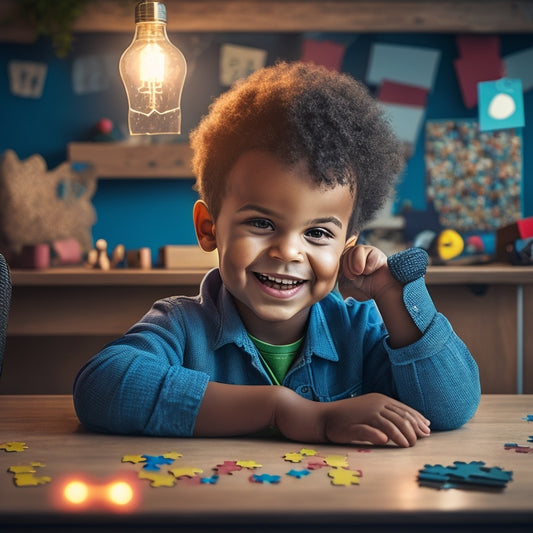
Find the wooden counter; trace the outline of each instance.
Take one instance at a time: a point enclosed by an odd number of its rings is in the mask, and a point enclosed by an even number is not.
[[[123,333],[147,311],[155,300],[172,295],[195,295],[206,269],[169,270],[159,269],[148,270],[124,269],[105,272],[80,268],[56,268],[45,270],[16,270],[12,271],[13,297],[8,327],[8,337],[3,375],[0,381],[0,393],[68,393],[75,373],[84,361],[104,345]],[[533,392],[533,268],[492,264],[476,266],[434,266],[429,268],[426,278],[429,289],[438,309],[448,317],[454,328],[471,350],[479,365],[483,391],[489,393]],[[54,368],[53,376],[48,370]]]

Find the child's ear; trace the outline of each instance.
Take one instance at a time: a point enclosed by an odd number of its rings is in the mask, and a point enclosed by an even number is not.
[[[200,246],[204,251],[210,252],[216,250],[215,226],[214,222],[204,201],[198,200],[195,204],[193,210],[193,218],[196,235]]]

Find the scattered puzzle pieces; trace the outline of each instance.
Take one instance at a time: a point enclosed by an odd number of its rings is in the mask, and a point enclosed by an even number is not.
[[[517,453],[533,453],[533,448],[527,445],[520,445],[517,443],[505,443],[504,445],[504,449],[507,450],[512,450],[516,452]],[[532,441],[527,441],[530,442]]]
[[[28,449],[28,447],[25,442],[7,442],[3,443],[0,443],[0,449],[2,449],[7,452],[22,452],[26,449]]]
[[[499,467],[486,467],[484,462],[480,461],[474,461],[467,463],[460,461],[455,461],[453,465],[445,467],[441,465],[425,465],[424,469],[419,471],[418,479],[421,484],[431,485],[446,489],[451,488],[459,488],[462,486],[469,486],[478,485],[498,488],[502,488],[506,486],[507,482],[512,480],[513,471],[504,471]]]
[[[342,468],[335,468],[328,471],[328,476],[332,479],[331,484],[338,486],[343,486],[358,485],[360,476],[358,471],[354,471]]]

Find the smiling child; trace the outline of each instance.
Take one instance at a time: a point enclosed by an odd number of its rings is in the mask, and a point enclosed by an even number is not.
[[[453,429],[465,423],[476,410],[480,395],[478,371],[474,360],[445,317],[436,311],[423,281],[428,258],[423,250],[411,249],[388,258],[374,247],[357,244],[358,233],[382,205],[403,165],[401,148],[380,108],[365,88],[350,77],[308,64],[280,63],[256,72],[219,97],[191,136],[199,198],[192,211],[198,242],[205,251],[218,251],[219,267],[206,274],[197,297],[173,296],[157,302],[137,324],[84,365],[74,383],[74,401],[80,421],[91,430],[116,433],[176,436],[231,436],[251,434],[274,426],[287,438],[304,442],[365,442],[411,446],[434,430]]]

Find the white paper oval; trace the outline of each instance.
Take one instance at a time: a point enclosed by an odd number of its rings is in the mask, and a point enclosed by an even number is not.
[[[514,113],[516,109],[516,105],[514,99],[510,96],[503,93],[499,93],[492,99],[489,105],[488,112],[489,116],[500,121],[509,117]]]

